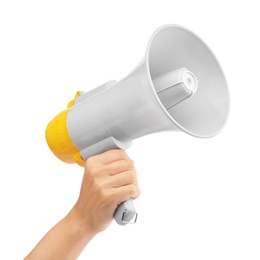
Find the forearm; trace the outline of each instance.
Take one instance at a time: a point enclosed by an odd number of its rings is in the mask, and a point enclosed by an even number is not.
[[[84,223],[73,209],[64,219],[63,219],[54,226],[40,241],[31,252],[25,259],[26,260],[38,259],[59,260],[59,259],[66,260],[76,259],[80,254],[89,242],[96,234],[93,230]]]

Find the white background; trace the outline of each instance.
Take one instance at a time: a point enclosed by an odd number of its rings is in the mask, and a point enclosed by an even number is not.
[[[111,79],[120,79],[130,72],[143,56],[149,37],[159,26],[170,23],[183,25],[196,33],[211,47],[223,68],[230,88],[231,108],[229,120],[223,132],[212,139],[197,139],[182,133],[159,133],[136,140],[128,152],[135,162],[142,194],[136,202],[139,218],[136,225],[120,227],[113,223],[106,232],[98,235],[83,252],[80,259],[176,259],[180,260],[193,259],[205,260],[220,259],[260,259],[260,168],[259,164],[260,126],[260,82],[259,63],[260,59],[259,14],[258,1],[191,1],[186,0],[176,1],[59,1],[55,0],[35,1],[25,1],[0,0],[0,132],[0,259],[22,259],[48,230],[70,210],[78,196],[83,169],[75,165],[67,165],[56,159],[47,147],[45,140],[45,129],[49,121],[59,112],[64,109],[77,90],[89,90]]]

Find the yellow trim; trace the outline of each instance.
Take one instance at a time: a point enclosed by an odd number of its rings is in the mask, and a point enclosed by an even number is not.
[[[80,96],[80,91],[77,91],[77,92],[74,97],[74,99],[69,102],[67,106],[67,108],[71,108],[75,103],[76,98]]]
[[[68,163],[75,163],[75,162],[82,166],[86,165],[85,164],[85,162],[81,157],[81,155],[79,149],[75,146],[70,137],[68,131],[66,122],[69,109],[66,109],[56,116],[48,125],[45,133],[47,142],[49,146],[49,147],[56,156],[61,160]]]

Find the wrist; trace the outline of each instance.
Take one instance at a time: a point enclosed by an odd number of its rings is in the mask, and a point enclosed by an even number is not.
[[[68,223],[68,227],[69,226],[72,233],[77,236],[84,238],[85,237],[92,238],[99,232],[97,232],[88,224],[84,218],[82,218],[75,207],[73,207],[64,220]]]

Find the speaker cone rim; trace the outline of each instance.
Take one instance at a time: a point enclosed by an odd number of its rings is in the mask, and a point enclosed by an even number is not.
[[[222,130],[225,125],[228,118],[230,107],[230,102],[228,86],[224,73],[216,57],[212,51],[206,43],[198,36],[195,33],[188,29],[182,26],[175,24],[168,24],[158,28],[151,36],[146,48],[145,59],[145,65],[147,73],[151,88],[155,98],[159,104],[161,108],[170,121],[176,125],[179,129],[193,136],[201,138],[207,138],[212,137],[216,135]],[[225,83],[227,95],[226,97],[227,99],[227,110],[226,112],[224,121],[221,126],[217,130],[210,133],[204,134],[189,130],[188,128],[184,126],[172,117],[168,111],[165,108],[158,96],[154,87],[150,68],[150,55],[151,47],[155,38],[158,34],[160,32],[165,29],[169,29],[168,28],[178,29],[183,30],[199,40],[207,49],[210,54],[211,54],[219,68],[218,68]]]

